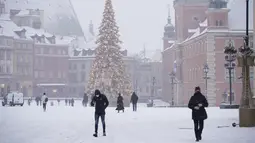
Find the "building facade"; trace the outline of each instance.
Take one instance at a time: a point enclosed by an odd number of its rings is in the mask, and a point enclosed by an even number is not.
[[[31,37],[27,37],[26,34],[26,30],[24,29],[20,29],[13,32],[18,36],[14,38],[14,42],[13,61],[13,65],[14,63],[13,70],[15,82],[15,88],[12,90],[21,91],[24,95],[25,96],[33,96],[33,76],[34,72],[33,69],[34,65],[33,60],[34,43]]]
[[[176,76],[176,81],[175,85],[178,91],[168,92],[169,95],[173,95],[175,105],[187,105],[190,98],[193,95],[195,86],[200,86],[203,92],[207,98],[211,106],[217,106],[224,102],[229,103],[230,98],[229,95],[229,78],[228,71],[224,68],[225,60],[224,48],[231,42],[237,48],[243,45],[243,37],[245,34],[245,23],[240,23],[236,17],[245,17],[245,2],[243,1],[234,0],[227,2],[222,0],[214,1],[201,0],[196,2],[191,0],[175,0],[174,4],[176,19],[176,30],[177,40],[172,46],[162,53],[170,60],[164,60],[162,65],[168,65],[169,71],[164,71],[165,73],[170,72],[175,68]],[[232,101],[236,104],[239,104],[241,96],[241,73],[240,67],[235,67],[231,74],[233,83]],[[207,64],[209,68],[207,84],[207,90],[206,92],[205,75],[203,69],[205,64]],[[254,31],[252,26],[250,29],[250,35]],[[163,92],[166,91],[167,86],[163,86]],[[169,76],[164,73],[163,77],[167,78]],[[253,18],[252,12],[250,10],[250,14]],[[254,20],[251,17],[250,22]],[[253,1],[250,1],[252,6]],[[244,19],[240,21],[246,21]]]
[[[95,49],[74,49],[73,55],[69,58],[69,70],[68,75],[69,95],[71,96],[78,97],[82,97],[87,90],[87,85],[89,81],[90,71],[93,64],[93,62],[95,58]],[[126,69],[132,82],[133,82],[135,78],[134,76],[135,68],[134,70],[133,58],[127,56],[127,50],[123,50],[122,53],[124,57],[124,59],[123,59],[126,65]]]

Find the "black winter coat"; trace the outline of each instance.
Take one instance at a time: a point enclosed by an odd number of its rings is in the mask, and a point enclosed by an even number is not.
[[[100,94],[99,97],[94,96],[92,99],[91,104],[91,106],[94,106],[95,104],[95,113],[101,115],[105,115],[105,109],[108,107],[109,103],[109,102],[107,98],[104,94]]]
[[[192,119],[195,120],[203,120],[207,119],[207,114],[205,108],[206,107],[208,107],[208,103],[207,100],[204,95],[203,96],[201,92],[196,92],[191,98],[188,105],[189,108],[192,109]],[[194,107],[199,105],[198,104],[202,104],[202,108],[201,106],[197,111]]]
[[[131,97],[131,101],[134,105],[135,104],[138,102],[138,97],[134,92]]]
[[[123,110],[124,108],[123,97],[122,96],[118,96],[117,101],[117,106],[116,110]]]

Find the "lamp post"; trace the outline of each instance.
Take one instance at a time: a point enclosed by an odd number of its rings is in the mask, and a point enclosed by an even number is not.
[[[173,71],[169,74],[171,81],[171,90],[172,94],[171,105],[174,106],[174,84],[177,84],[174,82],[176,75],[174,71]]]
[[[255,111],[254,104],[252,100],[252,96],[253,96],[251,89],[250,80],[250,75],[249,77],[250,71],[250,67],[255,65],[254,63],[254,59],[255,59],[254,53],[251,47],[249,47],[249,0],[246,0],[246,35],[244,38],[244,46],[240,47],[239,49],[238,62],[238,66],[242,67],[242,76],[243,74],[242,83],[242,94],[240,106],[239,111],[239,126],[242,127],[254,127],[255,125],[255,120],[254,115],[255,117]]]
[[[225,47],[224,52],[226,54],[225,59],[227,63],[225,63],[225,68],[228,69],[229,79],[229,92],[230,90],[229,95],[230,105],[232,105],[232,77],[233,79],[232,74],[232,69],[233,71],[236,65],[234,62],[236,60],[237,56],[237,51],[233,45],[234,44],[230,41],[232,40],[229,40],[228,45]]]
[[[207,97],[207,90],[208,88],[207,89],[208,85],[207,87],[208,83],[208,81],[207,83],[208,79],[210,79],[210,77],[208,77],[208,75],[209,69],[208,64],[205,64],[203,69],[204,71],[205,77],[204,75],[206,89],[204,90],[206,90],[205,93],[206,99]]]

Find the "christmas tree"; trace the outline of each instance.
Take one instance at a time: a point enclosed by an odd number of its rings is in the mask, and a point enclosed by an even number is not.
[[[121,43],[122,43],[119,39],[120,35],[119,34],[119,29],[115,21],[115,14],[113,9],[111,0],[106,0],[105,7],[103,14],[103,19],[100,27],[99,28],[99,34],[97,38],[96,45],[97,43],[96,54],[95,59],[90,72],[90,77],[88,85],[88,91],[91,95],[95,89],[99,89],[102,92],[108,97],[112,98],[116,98],[119,92],[120,93],[125,96],[130,96],[132,91],[131,90],[131,86],[128,75],[126,73],[125,68],[126,68],[122,58],[123,58],[121,51]]]

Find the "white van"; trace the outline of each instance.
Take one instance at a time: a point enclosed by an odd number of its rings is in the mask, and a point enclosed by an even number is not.
[[[19,92],[11,92],[7,94],[4,98],[2,102],[2,106],[9,105],[9,106],[13,106],[18,105],[23,106],[24,102],[23,93]]]

